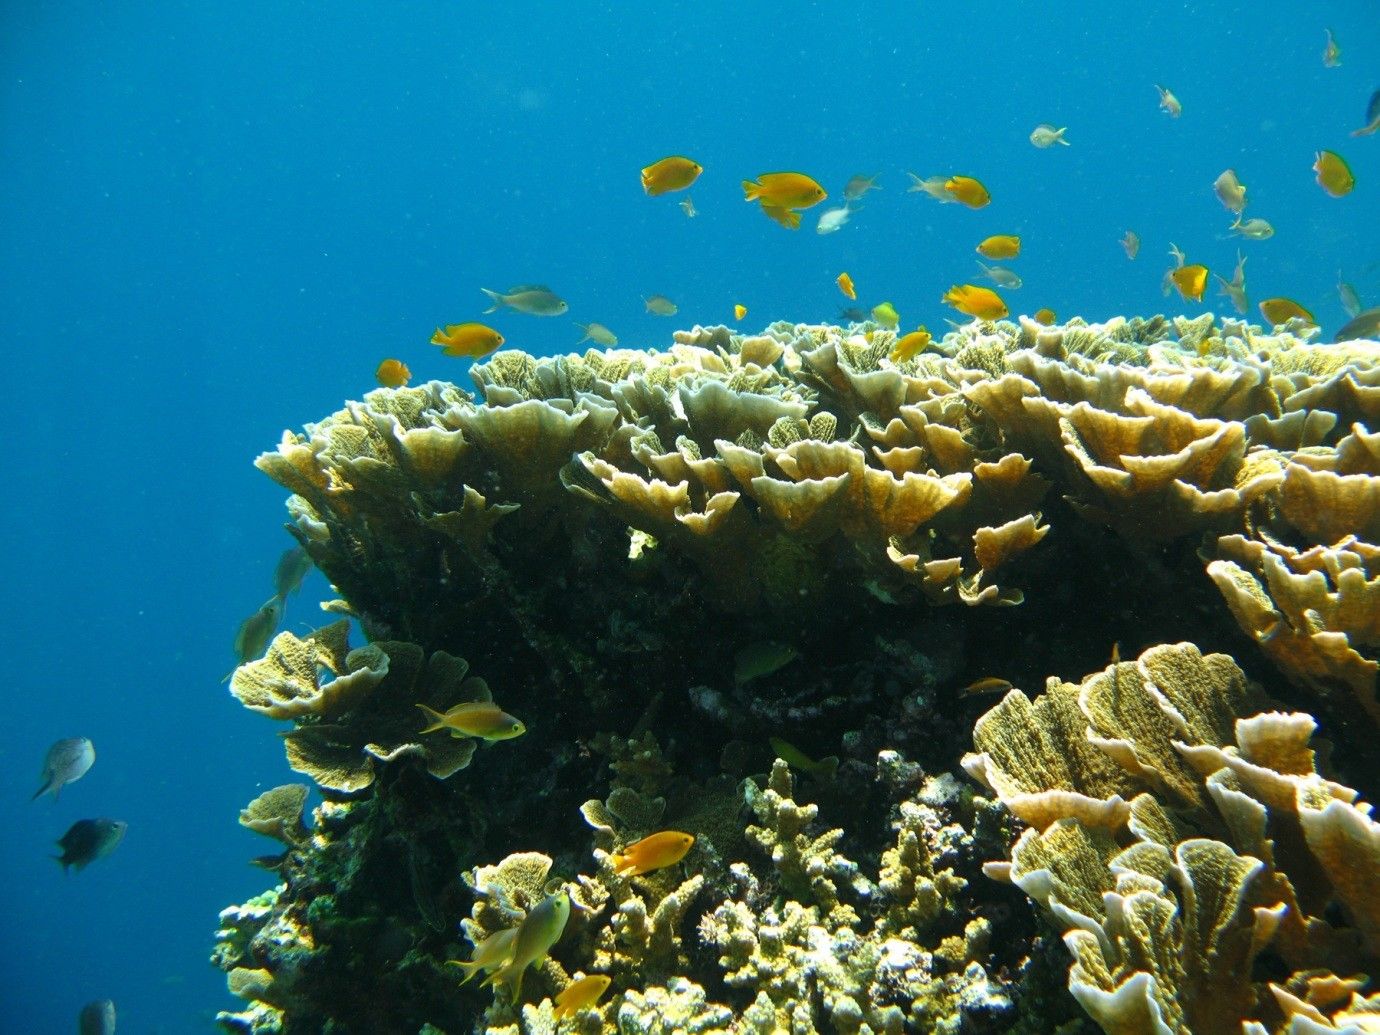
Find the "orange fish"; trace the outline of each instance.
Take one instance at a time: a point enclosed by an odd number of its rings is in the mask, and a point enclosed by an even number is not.
[[[748,311],[746,307],[740,304],[735,304],[733,309],[735,320],[741,320],[746,316]]]
[[[941,301],[966,314],[980,319],[993,320],[1007,316],[1009,311],[1002,299],[992,290],[974,285],[966,284],[953,286],[942,296]]]
[[[1346,161],[1339,155],[1334,152],[1323,150],[1317,153],[1313,167],[1318,183],[1326,193],[1333,197],[1341,197],[1351,193],[1355,185],[1354,177]]]
[[[1172,270],[1170,276],[1173,283],[1185,300],[1201,301],[1205,290],[1209,271],[1205,266],[1198,264],[1182,265]]]
[[[1054,311],[1048,308],[1042,308],[1033,313],[1033,319],[1038,323],[1045,326],[1051,326],[1056,322],[1057,317]]]
[[[376,379],[381,386],[392,388],[399,388],[407,385],[411,376],[411,370],[401,361],[394,358],[386,358],[378,366],[375,373]]]
[[[975,696],[990,693],[1007,692],[1013,688],[1013,684],[1007,680],[996,677],[983,677],[971,683],[960,691],[965,696]]]
[[[842,272],[836,279],[836,283],[843,294],[851,300],[856,300],[857,296],[852,278],[847,272]]]
[[[827,194],[817,181],[807,175],[793,172],[760,174],[757,181],[743,180],[742,185],[747,201],[760,201],[762,205],[786,209],[803,209],[811,207],[826,198]]]
[[[611,861],[616,872],[624,875],[635,876],[673,865],[680,861],[695,843],[695,836],[680,831],[666,830],[648,836],[627,847],[620,853],[612,854]]]
[[[932,337],[925,327],[922,326],[898,339],[888,357],[893,362],[903,362],[913,358],[925,350],[932,341]]]
[[[595,1004],[612,982],[608,975],[592,974],[574,981],[555,997],[553,1015],[557,1022]]]
[[[644,191],[649,195],[654,196],[685,189],[692,185],[702,172],[702,166],[690,159],[680,156],[668,156],[641,170],[641,181]]]
[[[443,353],[448,356],[468,356],[478,358],[485,356],[502,346],[505,340],[499,332],[483,324],[471,322],[457,325],[447,325],[443,330],[438,327],[431,339],[431,343],[443,346]]]
[[[1272,297],[1259,302],[1258,306],[1264,318],[1273,326],[1281,325],[1292,319],[1297,318],[1316,326],[1316,321],[1312,313],[1294,301],[1284,297]]]
[[[956,175],[948,178],[944,183],[944,188],[953,199],[968,207],[975,209],[984,207],[989,204],[991,199],[988,191],[980,181],[971,177]]]
[[[1021,237],[1013,235],[994,235],[984,239],[976,248],[976,252],[988,258],[998,260],[1016,258],[1021,252]]]

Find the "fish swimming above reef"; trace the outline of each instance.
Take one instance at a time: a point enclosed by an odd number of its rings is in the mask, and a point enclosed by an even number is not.
[[[758,201],[764,206],[793,210],[809,208],[825,199],[827,194],[817,181],[805,174],[794,172],[762,173],[756,181],[743,179],[742,184],[746,202]]]
[[[415,705],[432,721],[430,725],[420,731],[422,735],[448,729],[454,737],[473,737],[489,742],[513,739],[526,732],[525,725],[521,721],[505,712],[491,701],[469,701],[456,705],[442,714],[422,704]]]
[[[608,975],[595,974],[583,977],[573,982],[555,996],[553,1015],[557,1022],[595,1004],[607,989],[612,981]]]
[[[1351,136],[1358,137],[1370,135],[1380,131],[1380,90],[1376,90],[1370,97],[1365,114],[1366,124],[1360,128],[1351,132]]]
[[[1308,324],[1316,325],[1316,320],[1311,312],[1293,300],[1282,297],[1273,297],[1261,301],[1258,305],[1260,311],[1265,320],[1274,326],[1282,325],[1293,319],[1298,319]]]
[[[908,361],[923,352],[932,343],[932,337],[925,327],[921,326],[915,330],[899,338],[896,342],[888,356],[893,363]]]
[[[481,358],[490,354],[503,345],[505,340],[502,334],[496,330],[481,323],[470,322],[461,324],[447,325],[443,329],[438,327],[429,342],[443,347],[443,354],[447,356]]]
[[[1029,135],[1030,142],[1036,147],[1042,149],[1048,148],[1056,144],[1070,146],[1068,141],[1064,137],[1067,127],[1057,128],[1049,124],[1039,124]]]
[[[1051,326],[1057,322],[1057,317],[1054,311],[1048,308],[1040,308],[1031,317],[1038,323],[1044,326]]]
[[[1009,290],[1015,290],[1021,288],[1023,284],[1022,278],[1013,271],[997,266],[990,266],[978,261],[978,265],[984,275],[999,287]]]
[[[79,1035],[114,1035],[116,1028],[116,1009],[112,1000],[104,999],[90,1002],[82,1007],[79,1016]]]
[[[859,174],[851,177],[846,183],[843,190],[843,195],[846,201],[859,201],[868,191],[882,189],[876,184],[879,174],[875,174],[869,177]]]
[[[95,755],[93,741],[84,737],[62,739],[54,742],[47,751],[41,773],[39,789],[32,795],[31,800],[35,800],[44,794],[51,793],[56,801],[62,787],[78,780],[88,772],[94,763]]]
[[[966,315],[985,320],[995,320],[1007,316],[1009,311],[1003,300],[993,290],[970,284],[952,286],[941,298],[941,302],[951,306]]]
[[[868,313],[858,307],[846,307],[840,309],[837,319],[840,323],[847,324],[864,322],[868,317]]]
[[[449,961],[454,965],[459,967],[467,974],[461,984],[466,984],[482,971],[492,973],[508,963],[511,959],[518,928],[514,927],[500,930],[486,937],[476,944],[469,961]]]
[[[900,322],[900,316],[894,305],[889,301],[883,301],[872,308],[870,316],[880,325],[885,328],[894,329],[898,327]]]
[[[848,223],[853,211],[849,204],[826,210],[820,214],[816,229],[817,234],[829,234],[838,231]]]
[[[55,857],[65,871],[71,866],[79,871],[92,862],[105,857],[112,853],[126,834],[127,826],[126,822],[104,818],[78,820],[57,842],[63,853]]]
[[[256,611],[242,622],[236,634],[233,647],[237,660],[237,666],[261,657],[277,629],[282,616],[282,599],[275,594]]]
[[[1268,221],[1262,218],[1256,217],[1242,221],[1238,215],[1237,220],[1228,228],[1240,236],[1254,240],[1263,240],[1268,239],[1274,235],[1274,228]]]
[[[641,183],[644,190],[649,196],[654,196],[685,189],[692,185],[704,169],[697,162],[683,156],[669,156],[641,169]]]
[[[740,321],[747,315],[748,311],[747,307],[741,304],[735,304],[733,308],[735,321]]]
[[[1207,267],[1199,264],[1188,264],[1173,269],[1170,274],[1170,278],[1174,286],[1185,300],[1189,300],[1201,302],[1205,291],[1209,272]]]
[[[976,680],[964,687],[960,692],[965,697],[982,695],[994,693],[1005,693],[1013,689],[1013,684],[1008,680],[998,677],[984,677]]]
[[[614,347],[619,343],[615,334],[605,326],[596,322],[592,322],[588,324],[575,324],[584,334],[575,344],[580,344],[586,341],[591,341],[606,347]]]
[[[1339,342],[1363,339],[1380,339],[1380,307],[1363,311],[1341,327],[1334,337],[1334,342]]]
[[[655,294],[644,299],[645,311],[654,315],[670,317],[678,313],[678,306],[666,296]]]
[[[410,370],[405,363],[395,358],[384,358],[376,368],[375,378],[382,387],[395,388],[406,387],[412,375]]]
[[[650,835],[626,847],[620,852],[610,855],[610,861],[615,871],[624,876],[638,876],[676,864],[683,859],[695,842],[694,836],[681,831],[665,830]]]
[[[484,313],[494,312],[504,307],[530,315],[546,317],[558,316],[568,312],[568,304],[544,285],[514,285],[505,294],[485,288],[480,289],[490,298],[492,305]]]
[[[1344,310],[1351,319],[1359,316],[1363,308],[1360,298],[1354,286],[1342,279],[1342,272],[1338,271],[1338,281],[1337,288],[1339,299]]]
[[[1355,185],[1354,177],[1346,160],[1333,151],[1322,150],[1316,153],[1313,169],[1316,174],[1317,183],[1331,197],[1342,197],[1352,192]]]
[[[300,544],[286,550],[280,557],[275,568],[274,581],[276,595],[281,599],[299,591],[306,575],[311,570],[313,563],[306,550]]]
[[[1246,208],[1246,187],[1240,183],[1234,170],[1229,168],[1222,172],[1214,182],[1214,192],[1223,205],[1230,211],[1238,215]]]
[[[846,272],[841,272],[836,279],[836,283],[842,293],[851,300],[856,300],[857,296],[854,284],[850,274]]]
[[[1237,262],[1232,279],[1229,281],[1216,274],[1213,274],[1219,282],[1221,289],[1220,293],[1228,296],[1239,315],[1248,312],[1248,302],[1245,290],[1244,266],[1246,259],[1238,251]]]
[[[911,186],[907,188],[907,192],[922,192],[942,203],[956,203],[957,199],[951,195],[945,185],[949,177],[939,175],[923,178],[912,172],[906,172],[912,181]]]
[[[1159,94],[1159,107],[1173,118],[1178,118],[1182,113],[1182,105],[1175,95],[1167,88],[1156,84],[1155,88]]]
[[[519,998],[522,979],[527,969],[544,961],[550,950],[560,938],[568,921],[571,907],[569,894],[563,890],[545,898],[531,909],[519,924],[514,941],[511,959],[488,977],[484,983],[496,985],[505,989],[514,1003]]]
[[[817,760],[813,759],[797,747],[781,738],[773,736],[769,738],[769,744],[776,756],[798,771],[806,773],[819,782],[829,782],[834,777],[840,761],[837,756],[826,756]]]

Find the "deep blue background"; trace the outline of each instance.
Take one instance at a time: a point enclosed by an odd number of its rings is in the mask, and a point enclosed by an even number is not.
[[[891,298],[909,325],[943,328],[942,290],[974,276],[974,243],[997,231],[1025,236],[1013,309],[1089,316],[1202,310],[1159,295],[1169,240],[1229,276],[1237,246],[1210,184],[1233,165],[1276,238],[1243,244],[1252,299],[1285,293],[1313,309],[1330,333],[1344,318],[1333,287],[1341,267],[1371,305],[1380,302],[1380,137],[1349,139],[1380,79],[1380,22],[1371,3],[966,3],[818,4],[100,3],[7,0],[0,7],[0,337],[8,360],[3,524],[6,721],[0,725],[0,887],[4,887],[0,992],[8,1031],[69,1031],[82,1001],[113,996],[124,1032],[205,1030],[215,1009],[235,1005],[206,961],[218,909],[263,890],[271,877],[244,864],[273,846],[236,826],[237,809],[262,789],[290,778],[272,722],[240,709],[221,684],[236,624],[269,594],[273,561],[285,546],[283,494],[250,465],[280,434],[367,390],[383,355],[403,357],[418,378],[465,378],[464,364],[425,344],[433,325],[477,318],[484,288],[545,281],[571,302],[567,318],[493,317],[511,345],[548,355],[574,346],[577,320],[605,322],[630,346],[666,346],[672,328],[726,320],[735,301],[749,306],[748,329],[778,318],[825,320],[844,304],[832,281],[849,269],[867,306]],[[880,172],[882,187],[840,234],[786,233],[741,200],[741,177],[796,168],[820,178],[837,202],[849,174]],[[102,814],[129,820],[129,837],[114,856],[66,878],[45,856],[72,820]],[[95,739],[97,766],[58,802],[28,803],[47,744],[73,734]],[[687,221],[672,197],[643,197],[637,169],[668,153],[689,153],[707,168],[691,192],[701,216]],[[906,171],[978,175],[995,200],[979,213],[904,192]],[[1309,166],[1320,146],[1346,154],[1360,186],[1337,201],[1317,188]],[[316,575],[286,616],[293,629],[317,622],[324,585]],[[1026,136],[1039,121],[1067,125],[1071,148],[1033,149]],[[645,315],[640,297],[658,291],[681,304],[674,321]],[[1179,121],[1158,112],[1154,82],[1170,85],[1185,105]],[[1342,68],[1321,67],[1324,25],[1342,42]],[[1145,241],[1139,261],[1127,262],[1117,241],[1129,226]]]

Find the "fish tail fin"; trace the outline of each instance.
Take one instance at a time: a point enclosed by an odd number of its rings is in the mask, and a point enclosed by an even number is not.
[[[424,715],[431,720],[431,725],[420,731],[422,734],[439,731],[446,728],[444,716],[425,705],[419,703],[415,706],[423,711]]]
[[[461,982],[461,987],[476,977],[483,968],[482,964],[474,962],[452,961],[452,963],[464,970],[466,974],[465,978]]]
[[[61,787],[55,787],[51,781],[42,785],[32,796],[30,800],[33,801],[52,789],[56,801],[57,791]]]
[[[745,200],[750,202],[758,199],[761,194],[761,185],[751,180],[742,180],[742,187],[745,193]]]
[[[481,291],[488,296],[493,304],[482,312],[486,313],[491,313],[500,309],[504,304],[503,296],[499,293],[486,288],[481,288]]]
[[[580,344],[591,339],[589,331],[589,325],[580,324],[576,323],[576,326],[582,330],[583,335],[575,344]]]

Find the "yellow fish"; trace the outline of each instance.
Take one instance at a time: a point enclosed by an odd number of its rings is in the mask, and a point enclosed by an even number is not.
[[[466,975],[461,984],[468,983],[482,970],[492,973],[506,964],[512,957],[513,945],[519,928],[515,927],[498,931],[483,939],[476,945],[469,961],[448,961],[464,970]]]
[[[816,760],[809,757],[801,749],[779,737],[772,736],[768,738],[771,747],[776,756],[798,771],[807,773],[817,780],[827,782],[833,778],[839,764],[839,757],[829,756]]]
[[[1185,300],[1201,301],[1205,290],[1209,271],[1205,266],[1198,264],[1182,265],[1171,271],[1170,277],[1174,285]]]
[[[748,308],[740,304],[735,304],[733,310],[735,319],[740,321],[748,314]]]
[[[416,705],[432,723],[420,731],[422,735],[447,729],[455,737],[474,737],[490,742],[512,739],[525,734],[525,726],[521,721],[506,713],[491,701],[471,701],[456,705],[443,714],[421,704]]]
[[[883,327],[894,329],[899,326],[900,319],[899,314],[891,302],[885,301],[873,307],[871,314],[874,320]]]
[[[392,388],[406,387],[411,377],[411,371],[403,362],[394,358],[386,358],[378,366],[375,373],[376,379],[381,386]]]
[[[1007,316],[1009,311],[1002,299],[992,290],[974,285],[953,285],[940,300],[967,315],[986,320],[994,320]]]
[[[792,230],[798,229],[801,223],[801,217],[799,213],[786,208],[764,204],[761,207],[764,214],[769,218],[786,228]]]
[[[1054,311],[1048,308],[1041,308],[1034,313],[1032,318],[1038,323],[1045,326],[1051,326],[1057,321],[1057,317]]]
[[[811,207],[826,198],[827,194],[820,184],[807,175],[793,172],[760,174],[757,181],[747,180],[741,181],[746,201],[760,201],[762,205],[786,209],[802,209]]]
[[[1343,197],[1353,190],[1355,183],[1354,177],[1346,161],[1339,155],[1334,152],[1324,150],[1317,152],[1313,169],[1317,176],[1317,182],[1327,194],[1333,197]]]
[[[1170,90],[1156,84],[1155,88],[1158,92],[1160,100],[1159,107],[1173,118],[1178,118],[1182,112],[1182,106],[1178,99]]]
[[[645,310],[649,313],[660,316],[674,316],[678,311],[678,306],[665,296],[655,294],[644,299]]]
[[[693,835],[678,831],[668,830],[652,834],[626,847],[622,852],[611,855],[611,862],[616,872],[628,876],[637,876],[678,863],[693,846],[695,839]]]
[[[994,235],[983,240],[975,249],[978,253],[988,258],[997,260],[1010,259],[1019,256],[1021,249],[1021,237],[1014,235]]]
[[[699,164],[688,158],[681,156],[669,156],[641,169],[641,182],[644,190],[649,196],[654,196],[685,189],[692,185],[704,169]]]
[[[853,281],[849,273],[843,271],[836,279],[836,283],[843,294],[851,300],[856,300],[857,297]]]
[[[615,334],[605,326],[595,322],[587,324],[576,324],[584,333],[583,337],[577,341],[577,345],[588,340],[607,347],[617,346],[618,340]]]
[[[554,998],[554,1016],[557,1021],[570,1016],[595,1004],[611,984],[611,978],[606,975],[592,974],[574,981]]]
[[[431,338],[431,343],[443,346],[443,355],[459,357],[466,356],[478,358],[488,355],[503,345],[505,340],[499,332],[485,325],[474,322],[456,325],[446,325],[443,331],[439,326]]]
[[[965,696],[973,696],[991,693],[1006,692],[1013,688],[1013,684],[1007,680],[996,677],[985,677],[972,682],[960,691]]]
[[[984,207],[989,204],[991,199],[988,191],[980,181],[972,177],[956,175],[948,178],[944,183],[945,190],[953,199],[966,206],[975,209]]]
[[[1271,325],[1276,326],[1286,323],[1291,319],[1298,318],[1309,324],[1316,326],[1316,321],[1312,313],[1294,301],[1284,297],[1272,297],[1259,302],[1258,307],[1264,317]]]
[[[511,958],[486,979],[485,983],[506,987],[514,1003],[519,998],[522,979],[528,967],[540,964],[561,936],[568,920],[571,906],[568,893],[563,890],[556,894],[548,896],[530,910],[516,929]]]
[[[903,336],[896,341],[888,357],[893,363],[907,361],[924,351],[932,341],[932,337],[925,327],[922,326]]]

